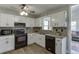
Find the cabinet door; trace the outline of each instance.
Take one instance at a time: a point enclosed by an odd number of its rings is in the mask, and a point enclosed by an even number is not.
[[[0,53],[3,53],[14,49],[14,36],[7,36],[3,37],[0,37]]]
[[[20,16],[15,16],[14,18],[14,22],[20,22]]]
[[[32,34],[28,34],[28,38],[27,42],[28,40],[28,45],[31,44],[35,43],[34,42],[34,39]]]
[[[0,14],[0,26],[3,27],[14,27],[14,16],[13,15],[5,14]]]
[[[14,15],[8,15],[7,17],[7,21],[8,27],[14,27]]]
[[[7,21],[7,17],[9,17],[5,14],[0,14],[0,27],[4,27],[8,26]]]
[[[66,21],[66,11],[60,11],[62,12],[58,12],[54,14],[52,14],[52,21],[53,19],[52,23],[54,27],[66,27],[67,26]]]
[[[0,37],[0,53],[6,52],[7,48],[7,42],[4,37]]]
[[[8,39],[8,46],[7,44],[8,48],[9,46],[8,51],[13,50],[14,50],[15,46],[15,44],[14,35],[11,36],[6,37],[7,41]]]
[[[39,33],[37,43],[38,44],[43,47],[45,48],[45,35],[40,35]]]
[[[26,22],[27,20],[26,25],[26,27],[34,27],[35,25],[34,26],[35,22],[34,24],[34,19],[30,18],[27,18]]]
[[[38,18],[36,19],[35,20],[35,27],[42,27],[42,18]]]
[[[62,39],[56,38],[56,54],[61,54],[62,52]]]
[[[15,16],[15,18],[14,22],[25,23],[23,17],[21,16]]]

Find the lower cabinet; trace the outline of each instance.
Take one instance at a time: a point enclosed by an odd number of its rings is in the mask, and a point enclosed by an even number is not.
[[[66,37],[57,37],[49,36],[45,35],[47,36],[43,35],[42,35],[34,33],[30,33],[29,35],[28,33],[28,45],[31,44],[36,43],[41,46],[45,48],[49,51],[55,54],[66,54]]]
[[[15,45],[14,44],[14,35],[9,35],[11,36],[4,36],[0,37],[0,53],[3,53],[8,51],[13,50]]]
[[[40,33],[37,37],[37,39],[36,43],[41,46],[45,48],[45,35],[40,35]]]
[[[56,46],[55,48],[56,52],[55,50],[56,54],[66,54],[66,37],[62,37],[64,38],[56,38],[55,42],[56,40],[55,45],[56,43],[55,47]]]
[[[31,44],[36,43],[41,46],[45,48],[45,35],[35,34],[37,33],[31,33],[33,34],[28,34],[28,45]]]
[[[65,37],[61,38],[60,37],[58,38],[50,36],[46,36],[46,42],[45,40],[46,48],[47,50],[55,54],[66,54],[66,38]]]
[[[28,37],[27,41],[29,41],[27,43],[28,45],[33,44],[35,40],[34,39],[33,34],[27,34],[27,39]]]

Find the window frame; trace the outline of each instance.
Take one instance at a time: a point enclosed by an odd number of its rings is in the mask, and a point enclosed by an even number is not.
[[[44,17],[43,20],[43,24],[42,29],[45,30],[51,30],[50,27],[50,23],[51,17],[47,16],[49,17]],[[48,25],[45,25],[44,22],[44,21],[48,21]],[[48,27],[48,29],[44,29],[44,26],[46,26]]]

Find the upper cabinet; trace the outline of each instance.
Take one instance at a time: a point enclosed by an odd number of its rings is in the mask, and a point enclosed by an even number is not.
[[[26,27],[34,27],[35,26],[34,23],[35,25],[34,21],[35,22],[33,18],[31,18],[20,16],[15,16],[15,22],[24,23],[26,24]]]
[[[47,20],[50,16],[49,22],[49,24],[50,22],[49,27],[67,27],[67,23],[66,19],[67,13],[66,11],[62,11],[60,12],[54,13],[49,15],[38,18],[35,20],[35,26],[38,27],[43,27],[43,20],[47,18]]]
[[[0,14],[0,27],[14,27],[14,15],[4,14]]]
[[[25,22],[26,18],[22,16],[15,16],[15,22],[23,23],[27,23]]]
[[[61,11],[63,12],[59,12],[51,15],[52,25],[54,27],[66,27],[67,25],[66,18],[67,14],[66,16],[66,11]]]
[[[35,27],[35,19],[33,18],[26,18],[25,23],[26,21],[26,27]]]
[[[14,22],[25,23],[26,25],[26,27],[35,27],[35,19],[33,18],[26,17],[14,15],[9,14],[5,14],[1,13],[0,16],[0,27],[14,27]]]
[[[35,21],[35,27],[42,27],[42,23],[43,19],[41,16],[40,18],[36,18]]]

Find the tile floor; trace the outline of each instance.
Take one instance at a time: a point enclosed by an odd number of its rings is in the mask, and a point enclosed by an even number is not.
[[[26,47],[18,49],[13,51],[7,52],[7,54],[50,54],[52,53],[48,51],[44,48],[34,43],[35,44],[32,44]]]

